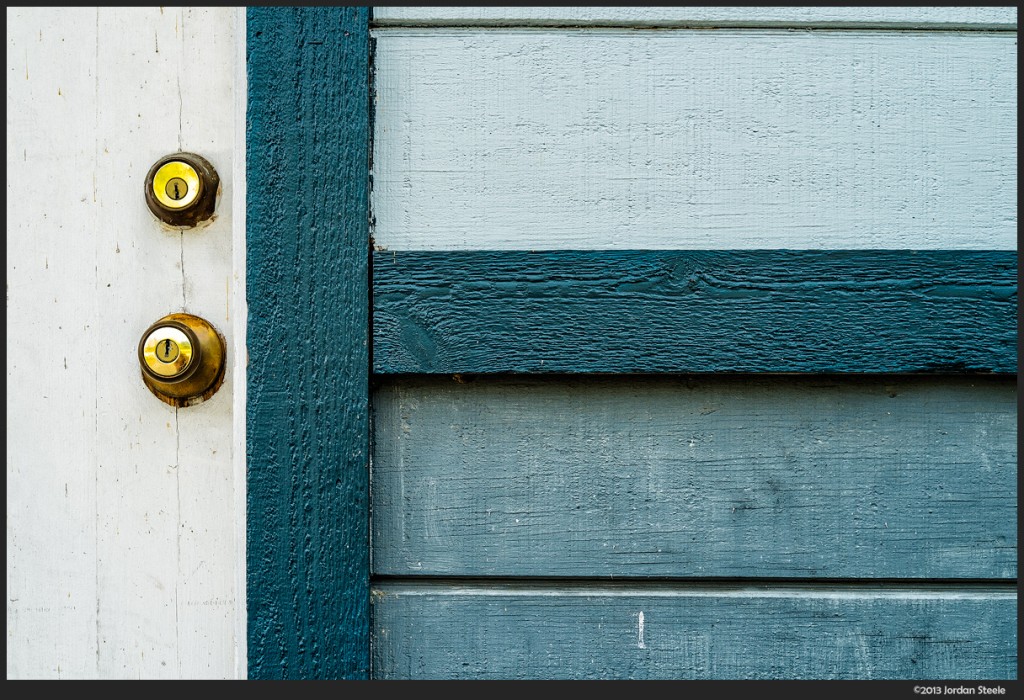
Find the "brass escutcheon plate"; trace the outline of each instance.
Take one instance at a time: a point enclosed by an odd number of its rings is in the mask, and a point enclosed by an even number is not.
[[[163,402],[176,407],[196,405],[213,396],[223,383],[226,364],[226,341],[206,319],[186,313],[174,313],[161,318],[144,331],[138,344],[138,354],[143,382],[152,393]]]

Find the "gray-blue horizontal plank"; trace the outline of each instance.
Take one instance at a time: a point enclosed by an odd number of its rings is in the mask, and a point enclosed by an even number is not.
[[[672,251],[378,251],[373,254],[373,368],[376,373],[496,373],[841,372],[845,373],[968,372],[1016,373],[1017,361],[1017,264],[1015,251],[804,251],[772,250]]]
[[[479,377],[457,381],[449,377],[394,378],[378,387],[374,395],[374,452],[371,468],[373,573],[380,575],[604,577],[773,577],[803,578],[1014,579],[1017,572],[1017,390],[1014,378],[1003,376],[724,376],[652,377]]]
[[[385,679],[953,679],[1015,679],[1017,675],[1016,590],[1011,586],[989,589],[853,587],[796,588],[738,587],[701,588],[645,586],[599,589],[569,584],[540,587],[442,584],[430,585],[382,584],[372,590],[374,676]]]

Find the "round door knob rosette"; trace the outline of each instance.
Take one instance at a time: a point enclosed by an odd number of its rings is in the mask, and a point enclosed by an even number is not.
[[[138,346],[138,355],[144,383],[156,396],[166,403],[180,407],[196,404],[212,396],[223,382],[225,371],[226,343],[210,323],[199,317],[182,313],[175,313],[164,317],[153,324],[143,333]]]

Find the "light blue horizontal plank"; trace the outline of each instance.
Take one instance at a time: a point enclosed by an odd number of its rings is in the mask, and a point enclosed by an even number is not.
[[[721,7],[669,6],[647,7],[555,7],[551,6],[531,7],[414,7],[373,7],[373,23],[379,27],[410,26],[465,26],[502,28],[515,27],[591,27],[614,26],[639,27],[759,27],[894,29],[1012,30],[1017,27],[1017,13],[1014,7],[821,7]]]
[[[794,372],[820,373],[975,372],[1015,373],[1017,365],[1017,272],[1016,251],[651,251],[464,252],[384,251],[373,255],[373,370],[378,373],[541,373]]]
[[[374,574],[481,576],[895,578],[922,579],[1016,578],[1017,566],[1017,387],[1013,377],[870,377],[769,376],[460,378],[441,377],[397,378],[380,385],[374,395],[374,451],[371,482]]]
[[[1017,677],[1016,591],[1011,585],[996,589],[819,588],[813,589],[749,587],[745,588],[629,587],[600,589],[574,586],[525,587],[457,584],[415,585],[381,584],[372,590],[374,677],[385,679],[903,679],[1009,680]]]
[[[374,241],[388,250],[769,249],[1017,250],[1018,51],[1015,32],[806,31],[721,29],[676,31],[422,28],[376,31],[373,178]],[[1015,7],[1001,10],[1016,19]]]

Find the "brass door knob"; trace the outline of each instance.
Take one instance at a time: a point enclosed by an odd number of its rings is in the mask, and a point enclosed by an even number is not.
[[[225,372],[226,342],[210,323],[199,317],[183,313],[175,313],[163,317],[146,329],[139,342],[138,353],[144,383],[161,400],[173,406],[182,407],[200,403],[214,394],[223,382]]]
[[[182,152],[163,157],[151,167],[145,182],[145,196],[147,204],[155,216],[165,223],[177,227],[192,227],[213,217],[220,183],[216,170],[206,159],[196,154]]]

